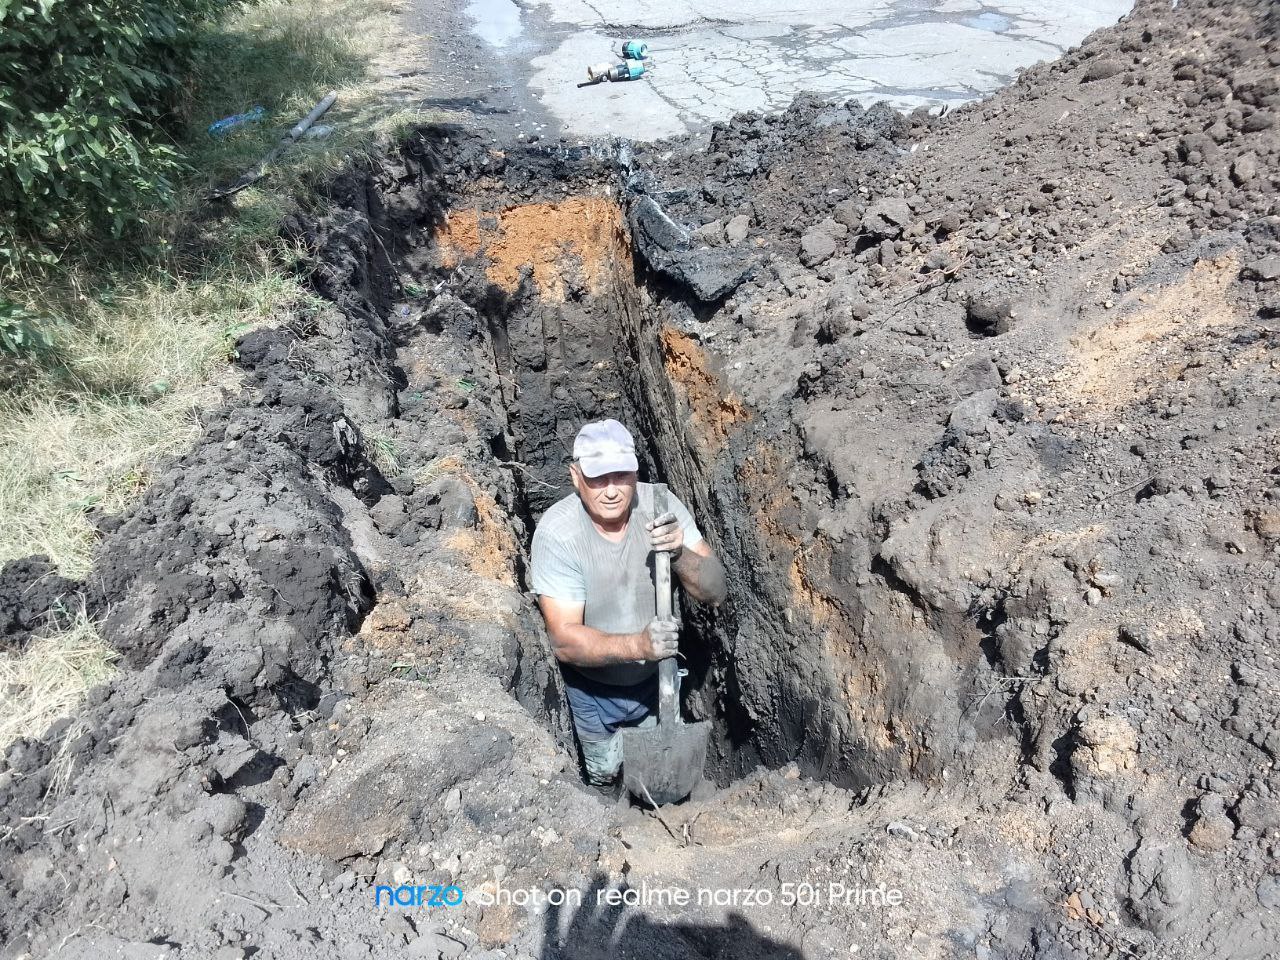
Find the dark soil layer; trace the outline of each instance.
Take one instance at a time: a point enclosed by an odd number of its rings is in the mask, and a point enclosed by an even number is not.
[[[311,280],[327,304],[241,341],[242,391],[205,418],[201,441],[155,480],[130,516],[103,519],[99,560],[87,584],[60,581],[36,558],[0,572],[4,645],[21,645],[67,593],[82,592],[129,669],[41,739],[10,745],[0,770],[0,956],[850,957],[1268,957],[1280,942],[1278,671],[1280,236],[1276,16],[1263,5],[1182,2],[1174,9],[1151,4],[994,98],[938,120],[801,99],[782,117],[738,117],[703,144],[498,153],[458,129],[427,129],[381,166],[340,179],[322,218],[289,226],[312,249]],[[715,721],[717,793],[650,817],[580,787],[555,666],[525,584],[523,550],[538,515],[562,495],[573,433],[603,414],[629,421],[641,439],[645,474],[668,481],[691,506],[730,574],[731,602],[715,613],[686,609],[691,715]],[[595,889],[646,886],[770,890],[774,903],[595,910]],[[374,909],[374,883],[456,883],[468,896],[457,908]],[[582,910],[480,904],[497,885],[589,890]],[[897,887],[904,903],[880,908],[831,902],[829,882]],[[780,891],[793,883],[818,884],[818,901],[790,908]]]

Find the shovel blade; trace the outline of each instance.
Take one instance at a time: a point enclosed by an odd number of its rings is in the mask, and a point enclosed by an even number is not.
[[[624,728],[622,732],[624,786],[639,799],[649,799],[659,805],[674,803],[687,797],[702,778],[710,732],[710,724],[706,722],[687,724],[678,722],[661,724],[650,728]]]

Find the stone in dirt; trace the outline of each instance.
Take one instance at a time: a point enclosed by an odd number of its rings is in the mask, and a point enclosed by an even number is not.
[[[1262,282],[1272,282],[1280,279],[1280,254],[1263,258],[1248,264],[1242,269],[1242,278]]]
[[[1162,936],[1176,935],[1181,929],[1197,891],[1194,874],[1185,854],[1171,842],[1143,840],[1131,855],[1127,865],[1129,910],[1138,922],[1147,929]]]
[[[1082,75],[1083,82],[1093,82],[1108,79],[1120,73],[1124,70],[1123,64],[1112,58],[1102,58],[1092,62]]]
[[[1240,129],[1247,133],[1256,133],[1266,131],[1272,129],[1275,123],[1275,119],[1272,113],[1265,111],[1258,111],[1245,118]]]
[[[725,236],[728,243],[735,246],[745,241],[748,235],[750,218],[747,214],[740,214],[731,218],[725,226]]]
[[[652,197],[642,197],[631,206],[629,218],[637,248],[651,268],[684,286],[700,301],[709,303],[721,300],[739,286],[752,272],[755,263],[748,254],[739,253],[732,248],[690,249],[690,234],[672,220]]]
[[[691,234],[691,240],[713,246],[721,245],[726,239],[726,233],[725,224],[719,220],[714,220],[693,230]]]
[[[1267,910],[1280,910],[1280,875],[1273,875],[1262,880],[1257,887],[1256,894],[1259,904]]]
[[[801,239],[801,262],[806,266],[815,266],[825,261],[835,254],[840,241],[848,234],[848,228],[829,217],[805,231]]]
[[[1197,801],[1193,824],[1187,838],[1193,846],[1202,850],[1212,852],[1224,849],[1231,841],[1235,826],[1227,815],[1223,798],[1215,794],[1206,794]]]
[[[382,496],[370,511],[371,518],[380,531],[390,536],[394,536],[409,518],[404,500],[399,495],[389,494]]]
[[[973,394],[953,407],[948,420],[949,427],[959,433],[971,435],[982,434],[986,432],[994,414],[999,394],[998,389],[987,389]]]
[[[832,212],[832,218],[847,227],[852,231],[856,231],[860,227],[862,215],[861,205],[857,200],[847,199],[837,203]]]
[[[1074,782],[1082,787],[1129,773],[1136,764],[1138,743],[1137,734],[1129,720],[1120,716],[1099,714],[1082,721],[1075,731],[1076,746],[1070,755]]]
[[[629,218],[637,245],[642,250],[653,248],[669,252],[683,248],[687,245],[689,236],[687,231],[675,222],[652,197],[641,197],[633,204],[629,213]]]
[[[1235,183],[1239,186],[1247,184],[1257,176],[1258,170],[1258,163],[1256,154],[1250,151],[1237,158],[1232,165],[1232,177]]]
[[[1015,308],[1011,301],[998,295],[986,294],[971,295],[966,304],[966,324],[972,332],[982,336],[996,336],[1010,332],[1014,327],[1016,320]]]
[[[905,199],[891,197],[878,200],[868,206],[861,219],[861,231],[874,237],[894,239],[902,235],[903,230],[911,221],[913,215],[909,204]]]
[[[750,276],[754,268],[754,261],[731,249],[715,249],[686,254],[659,255],[650,261],[659,271],[687,288],[697,300],[707,303],[713,303],[724,299]]]

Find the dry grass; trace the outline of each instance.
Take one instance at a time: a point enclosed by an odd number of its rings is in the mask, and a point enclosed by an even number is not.
[[[8,744],[20,737],[40,737],[57,720],[73,711],[88,689],[111,678],[116,671],[113,662],[118,656],[106,646],[82,609],[67,630],[35,641],[22,654],[0,654],[0,744]],[[66,747],[84,730],[73,724],[62,736],[51,793],[60,793],[70,773]]]
[[[455,454],[450,454],[433,460],[418,471],[414,478],[417,485],[425,485],[442,476],[449,474],[465,477],[466,471],[465,464],[460,456]]]
[[[0,564],[33,553],[45,553],[69,576],[87,573],[94,537],[84,513],[92,505],[120,511],[143,489],[154,463],[188,445],[196,431],[195,412],[218,397],[212,380],[224,372],[228,344],[237,332],[267,320],[302,296],[297,285],[263,262],[255,270],[243,262],[222,274],[199,279],[159,274],[120,280],[72,274],[62,278],[66,286],[51,288],[44,308],[57,318],[64,332],[58,359],[16,390],[0,395]]]
[[[404,468],[399,448],[394,437],[388,434],[376,431],[367,431],[364,436],[372,452],[374,462],[384,475],[391,477],[399,476]]]

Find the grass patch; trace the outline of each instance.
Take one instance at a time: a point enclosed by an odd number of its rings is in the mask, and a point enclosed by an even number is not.
[[[402,474],[403,466],[398,446],[391,436],[376,432],[366,433],[366,438],[372,451],[374,463],[384,475],[393,477]]]
[[[41,738],[52,723],[72,712],[89,689],[108,680],[115,674],[117,654],[108,648],[82,609],[67,630],[34,641],[20,654],[0,654],[0,744],[6,745],[20,737]],[[85,728],[72,723],[61,738],[54,779],[49,791],[56,795],[64,788],[70,773],[67,747]]]
[[[62,276],[45,305],[63,331],[57,362],[44,366],[18,389],[0,395],[0,564],[35,552],[47,555],[68,576],[81,577],[88,572],[95,534],[85,515],[91,507],[120,511],[143,489],[158,459],[179,452],[191,442],[197,429],[196,412],[219,397],[215,378],[227,379],[224,360],[237,332],[281,314],[302,296],[297,284],[263,261],[255,269],[246,263],[229,263],[226,270],[203,277],[160,274],[124,277],[106,275]],[[92,289],[94,296],[65,296],[79,289]]]
[[[298,254],[278,240],[281,220],[313,195],[314,184],[335,173],[363,151],[425,118],[389,104],[377,85],[380,71],[411,43],[399,26],[400,0],[263,0],[243,7],[202,36],[200,59],[180,110],[187,124],[174,146],[189,164],[174,207],[151,213],[146,230],[124,249],[71,250],[45,272],[7,282],[2,296],[39,319],[53,341],[51,347],[0,372],[0,564],[35,553],[47,554],[68,576],[84,576],[91,562],[95,534],[85,515],[89,507],[123,510],[143,489],[160,459],[183,450],[194,438],[197,410],[218,399],[218,382],[230,380],[227,358],[237,336],[282,315],[310,295],[290,272]],[[330,137],[294,145],[261,183],[224,202],[206,205],[203,196],[249,169],[331,88],[340,91],[338,103],[321,122],[336,128]],[[267,119],[219,139],[206,134],[211,121],[263,105]]]
[[[331,89],[338,91],[338,102],[317,123],[334,129],[323,139],[302,139],[285,153],[271,171],[269,186],[254,199],[239,199],[240,221],[255,220],[270,234],[297,197],[305,197],[316,180],[335,173],[375,142],[395,137],[426,117],[416,110],[392,102],[380,84],[382,71],[411,53],[414,41],[405,35],[398,17],[407,0],[260,0],[209,37],[205,45],[205,67],[189,110],[190,125],[181,147],[195,168],[176,216],[185,220],[208,190],[229,183],[251,167]],[[263,121],[240,127],[224,138],[213,138],[205,132],[209,124],[223,117],[247,111],[261,105],[268,113]]]

